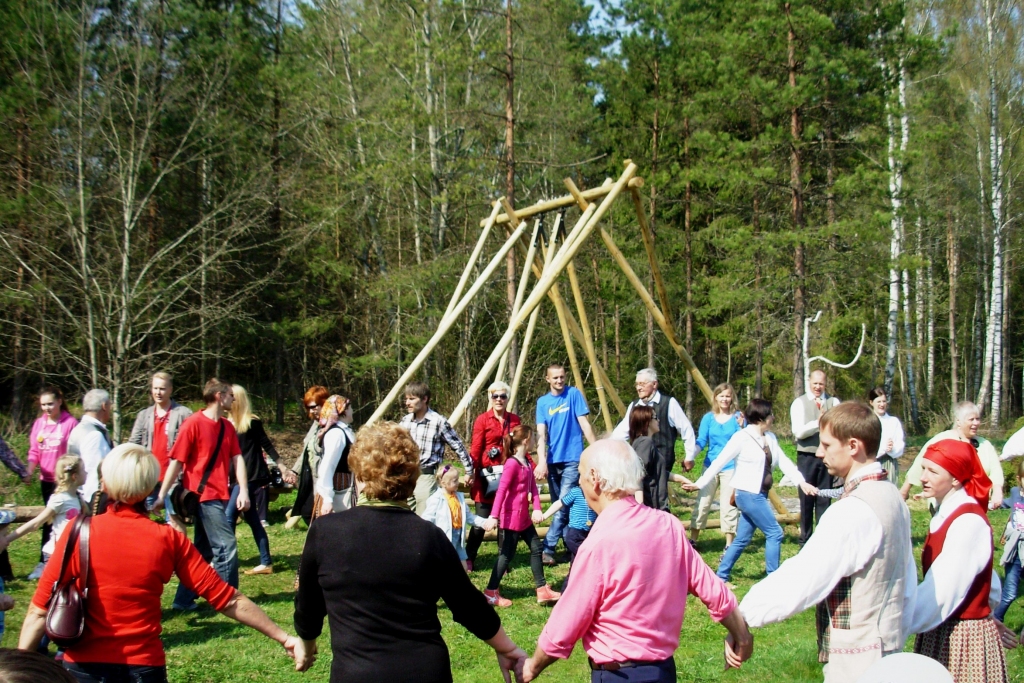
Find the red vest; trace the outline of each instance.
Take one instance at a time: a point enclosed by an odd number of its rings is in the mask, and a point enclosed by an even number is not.
[[[991,555],[984,570],[976,576],[965,598],[956,610],[950,615],[950,619],[976,620],[988,617],[991,612],[988,600],[991,586],[992,565],[993,559]],[[987,515],[982,507],[974,501],[960,506],[949,516],[938,530],[927,535],[922,554],[922,567],[926,574],[934,561],[942,551],[947,532],[952,522],[964,514],[977,514],[988,523]]]

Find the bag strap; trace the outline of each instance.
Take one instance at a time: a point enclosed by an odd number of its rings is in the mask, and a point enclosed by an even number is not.
[[[225,420],[221,417],[219,420],[220,427],[218,437],[215,448],[207,464],[196,492],[201,495],[204,491],[217,459],[219,455],[225,431]]]
[[[90,517],[86,517],[81,525],[80,535],[78,541],[80,564],[80,580],[81,584],[80,591],[83,599],[88,597],[88,582],[90,563]]]
[[[79,515],[76,519],[68,535],[68,539],[65,546],[61,562],[61,570],[56,585],[62,585],[70,562],[72,551],[78,541],[80,530],[83,525],[85,519],[85,515]]]

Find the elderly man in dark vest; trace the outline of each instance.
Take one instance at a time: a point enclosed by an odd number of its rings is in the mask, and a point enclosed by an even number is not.
[[[684,444],[684,468],[688,471],[693,468],[696,451],[696,439],[692,425],[676,398],[660,393],[657,373],[654,368],[645,368],[637,373],[635,386],[639,399],[630,403],[623,419],[612,432],[612,438],[628,441],[630,413],[635,405],[644,405],[652,407],[660,426],[660,431],[652,436],[659,458],[657,470],[658,477],[657,496],[654,507],[669,512],[668,485],[669,475],[675,462],[675,442],[681,438]]]
[[[790,412],[792,433],[796,443],[798,469],[808,483],[820,489],[832,488],[832,478],[822,460],[815,456],[819,445],[819,420],[826,412],[840,403],[839,399],[828,395],[825,391],[827,376],[822,370],[815,370],[810,375],[809,392],[796,398],[792,404]],[[801,515],[800,546],[804,544],[813,531],[815,517],[819,521],[831,502],[829,498],[804,495],[803,491],[799,492]]]

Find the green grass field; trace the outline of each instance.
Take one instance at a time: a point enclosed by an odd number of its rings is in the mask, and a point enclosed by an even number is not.
[[[295,673],[279,645],[203,606],[196,612],[180,615],[169,608],[177,580],[173,580],[164,592],[163,633],[171,682],[272,681],[328,680],[330,664],[329,639],[326,634],[319,640],[322,655],[313,669],[305,674]],[[821,681],[821,667],[817,664],[813,613],[811,609],[788,621],[755,632],[755,656],[739,671],[723,672],[722,641],[726,632],[711,620],[702,604],[690,597],[676,657],[679,681],[727,681],[759,683],[766,681]],[[241,578],[241,589],[287,630],[292,631],[292,586],[305,532],[284,530],[284,513],[290,501],[284,497],[272,503],[270,535],[275,575]],[[502,593],[514,601],[513,607],[500,611],[505,629],[515,641],[531,653],[550,609],[535,605],[526,549],[522,544],[514,568],[503,584]],[[438,606],[456,682],[501,681],[491,649],[455,624],[443,604]],[[9,583],[6,590],[17,599],[17,606],[6,615],[7,629],[2,645],[14,648],[25,610],[37,583],[20,578]],[[763,537],[759,534],[733,571],[740,598],[764,573]],[[547,670],[541,680],[560,681],[587,681],[590,677],[582,649],[578,646],[571,659]],[[24,578],[37,561],[38,535],[11,545],[11,560],[17,575]],[[0,475],[0,490],[4,501],[38,505],[38,487],[19,487],[6,471]],[[706,561],[715,568],[725,539],[714,529],[703,534],[698,548]],[[258,555],[248,527],[242,524],[238,532],[241,568],[258,565]],[[472,580],[483,589],[496,556],[496,544],[485,544]],[[914,539],[918,557],[927,528],[927,514],[922,503],[914,503]],[[1024,681],[1024,647],[1007,655],[1011,681]],[[1017,630],[1024,626],[1024,610],[1018,602],[1007,612],[1006,623]],[[787,527],[782,560],[796,554],[796,527]],[[548,579],[556,588],[567,573],[565,564],[548,570]],[[991,514],[992,527],[1000,531],[1006,520],[1005,510]],[[131,562],[130,541],[125,548],[125,563]],[[681,517],[688,517],[689,507],[677,509]],[[792,489],[782,491],[782,496],[795,495]]]

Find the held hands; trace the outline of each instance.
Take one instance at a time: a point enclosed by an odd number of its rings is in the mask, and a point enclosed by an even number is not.
[[[537,525],[544,521],[544,516],[542,512],[538,510],[534,510],[531,514],[531,520],[533,524]]]
[[[316,660],[317,648],[316,640],[307,641],[296,637],[289,636],[284,645],[290,656],[294,657],[296,671],[303,672],[312,667]]]
[[[818,496],[818,488],[811,485],[806,482],[800,485],[801,492],[802,490],[806,496]]]
[[[535,479],[539,482],[543,482],[547,477],[548,472],[547,467],[546,461],[544,458],[540,458],[538,463],[534,471]]]
[[[1003,497],[1001,492],[993,488],[992,495],[988,506],[990,510],[994,510],[1000,508],[1003,502]]]
[[[504,653],[496,651],[497,660],[503,676],[505,683],[511,683],[513,675],[517,683],[522,683],[524,680],[524,666],[527,661],[527,653],[517,646],[514,649]]]
[[[725,640],[725,660],[726,664],[725,669],[736,668],[740,668],[743,662],[751,657],[753,649],[753,637],[751,636],[742,642],[737,643],[732,634],[728,634]]]
[[[293,486],[297,484],[298,479],[296,474],[292,470],[285,468],[287,469],[282,470],[282,481],[286,484]]]
[[[497,526],[497,520],[492,517],[484,520],[480,527],[486,531],[493,531]]]
[[[695,460],[684,460],[683,467],[684,471],[690,472],[694,468],[695,464]]]

